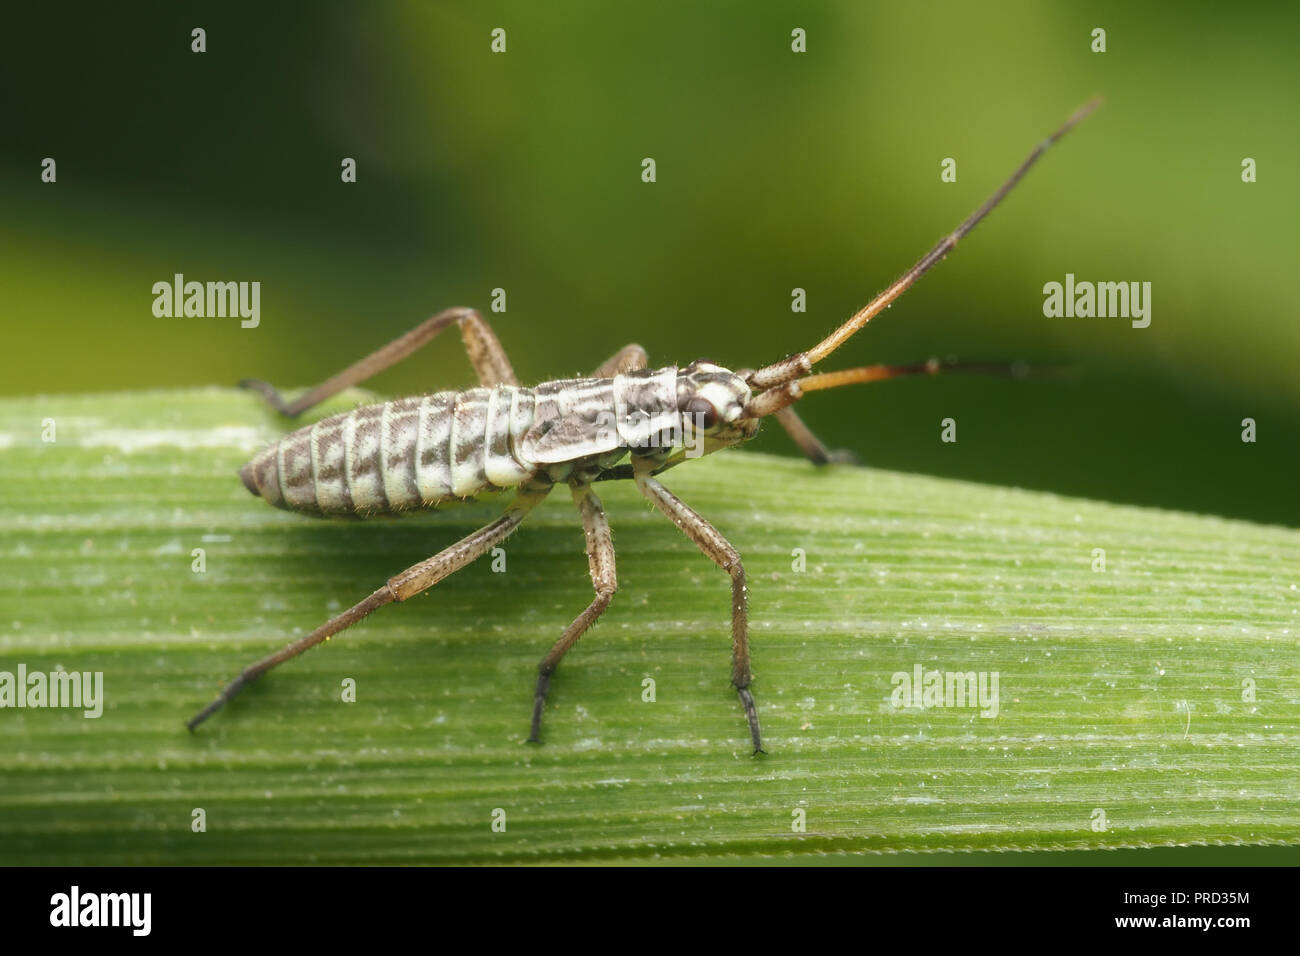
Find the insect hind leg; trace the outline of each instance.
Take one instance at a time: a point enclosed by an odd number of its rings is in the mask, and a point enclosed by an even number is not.
[[[491,523],[427,559],[393,577],[363,601],[331,619],[310,633],[246,668],[222,690],[218,697],[186,724],[192,732],[248,684],[269,670],[337,634],[386,604],[403,601],[417,595],[486,553],[508,537],[519,525],[527,514],[549,492],[549,486],[523,489],[505,514]]]
[[[595,597],[589,605],[570,625],[539,664],[529,741],[535,743],[540,742],[540,727],[551,675],[563,657],[608,607],[617,588],[615,553],[610,528],[601,502],[588,485],[573,487],[573,496],[582,518],[590,571]]]
[[[339,615],[331,619],[307,635],[242,670],[239,675],[224,688],[215,700],[208,705],[186,724],[191,732],[234,697],[247,685],[275,666],[300,654],[304,651],[352,625],[377,609],[395,600],[386,584],[361,602]]]
[[[291,402],[286,402],[277,389],[268,383],[257,379],[246,379],[239,382],[239,387],[258,392],[280,413],[295,417],[348,387],[361,383],[409,356],[453,323],[458,324],[467,354],[483,386],[518,384],[515,374],[503,348],[487,322],[477,310],[466,308],[451,308],[431,317],[413,329],[335,375]]]

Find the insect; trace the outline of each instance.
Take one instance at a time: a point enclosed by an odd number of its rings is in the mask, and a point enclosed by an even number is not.
[[[454,308],[440,313],[289,403],[268,383],[249,379],[239,384],[258,391],[281,413],[293,417],[407,357],[450,326],[457,325],[481,386],[361,407],[292,432],[257,455],[239,474],[249,491],[276,506],[313,515],[369,515],[407,511],[513,488],[517,494],[502,516],[431,557],[395,575],[365,599],[280,650],[245,668],[212,702],[187,723],[191,731],[260,675],[340,632],[384,605],[412,598],[501,544],[557,484],[568,485],[584,527],[594,599],[564,631],[539,664],[529,740],[538,741],[549,683],[560,661],[609,605],[617,587],[611,530],[593,485],[604,480],[631,479],[645,497],[731,578],[732,681],[746,718],[755,754],[762,752],[760,722],[751,689],[746,576],[740,555],[718,530],[665,487],[657,476],[691,457],[739,444],[756,436],[762,419],[773,416],[812,460],[822,465],[843,457],[829,452],[793,411],[792,404],[807,392],[944,370],[997,370],[994,366],[930,362],[911,365],[875,365],[817,374],[812,370],[933,267],[1004,198],[1045,151],[1100,104],[1094,98],[1037,146],[1006,182],[967,219],[882,292],[816,346],[759,369],[733,371],[705,360],[650,371],[645,350],[634,344],[620,350],[586,378],[547,382],[532,388],[520,387],[503,348],[483,317],[474,309]]]

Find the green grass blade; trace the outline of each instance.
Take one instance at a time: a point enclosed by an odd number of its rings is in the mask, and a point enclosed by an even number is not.
[[[566,493],[553,495],[507,544],[504,574],[482,561],[407,604],[389,608],[264,678],[192,736],[183,723],[243,666],[366,595],[388,577],[491,519],[491,505],[377,522],[327,522],[279,512],[248,496],[234,471],[285,426],[246,393],[214,390],[0,400],[0,671],[103,671],[107,704],[99,720],[68,709],[0,709],[0,863],[365,863],[760,858],[817,852],[1101,848],[1187,844],[1300,842],[1300,651],[1300,540],[1292,530],[862,469],[817,470],[801,461],[730,452],[674,469],[665,482],[727,535],[744,556],[750,579],[755,685],[768,755],[754,758],[729,677],[728,579],[622,482],[600,485],[619,551],[620,594],[557,672],[539,746],[525,745],[536,661],[591,597],[580,527]],[[969,707],[894,707],[892,676],[923,669],[999,674],[998,716]],[[356,703],[340,699],[347,678],[356,681]],[[194,809],[206,812],[206,832],[192,832]],[[206,573],[192,571],[196,548],[205,550]],[[1094,549],[1105,549],[1106,570],[1094,571]]]

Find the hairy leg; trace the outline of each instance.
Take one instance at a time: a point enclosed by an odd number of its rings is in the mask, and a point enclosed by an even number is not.
[[[220,694],[216,699],[187,723],[191,731],[219,709],[247,684],[271,669],[344,630],[386,604],[403,601],[420,593],[495,547],[517,528],[527,514],[545,495],[549,489],[522,491],[505,514],[495,521],[427,559],[398,574],[364,600],[326,622],[307,635],[245,668]]]
[[[294,417],[346,388],[363,382],[412,354],[453,323],[459,326],[466,351],[482,385],[518,384],[505,352],[486,320],[475,309],[453,308],[436,315],[307,392],[292,402],[286,403],[277,389],[262,380],[244,379],[239,386],[261,393],[272,406],[285,415]]]
[[[613,355],[594,371],[593,378],[609,378],[628,371],[647,368],[648,356],[644,348],[636,344],[629,344]]]
[[[588,485],[573,487],[573,496],[582,518],[590,571],[595,597],[588,606],[569,626],[540,663],[529,740],[538,743],[543,710],[551,675],[563,657],[607,608],[617,588],[614,547],[608,522],[601,503]]]
[[[749,689],[752,679],[748,638],[746,577],[739,553],[709,522],[675,496],[658,481],[643,470],[636,475],[637,486],[653,505],[673,521],[700,550],[732,578],[732,618],[733,682],[744,709],[749,726],[755,754],[762,752],[760,727],[755,703]]]

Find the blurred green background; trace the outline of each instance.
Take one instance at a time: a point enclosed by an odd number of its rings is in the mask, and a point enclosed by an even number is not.
[[[801,408],[829,444],[854,448],[872,465],[1291,524],[1300,520],[1295,488],[1300,419],[1295,235],[1299,8],[1267,5],[1228,13],[1214,4],[874,3],[467,3],[34,5],[8,10],[2,57],[5,133],[0,146],[0,247],[7,360],[0,390],[15,394],[226,384],[251,374],[285,386],[312,385],[436,311],[458,303],[488,309],[492,288],[505,288],[509,311],[491,317],[523,380],[537,381],[588,370],[629,340],[643,343],[657,365],[705,356],[735,366],[761,364],[811,344],[885,285],[978,204],[1038,140],[1095,92],[1107,104],[1059,146],[949,260],[837,355],[830,367],[941,356],[1072,363],[1081,374],[1068,384],[965,378],[910,380],[813,396]],[[1070,271],[1081,279],[1151,281],[1154,321],[1141,331],[1118,319],[1046,319],[1041,287]],[[154,318],[151,285],[178,272],[202,280],[260,280],[262,325],[246,331],[234,319]],[[470,370],[453,337],[380,377],[373,386],[394,395],[469,384]],[[768,430],[759,447],[794,455],[780,431]],[[958,419],[958,444],[939,442],[940,418]],[[340,183],[341,158],[357,158],[358,183]],[[507,53],[490,53],[491,28],[507,29]],[[40,161],[56,158],[58,183],[40,183]],[[790,312],[792,288],[807,289],[808,313]],[[791,28],[806,29],[808,53],[790,52]],[[942,158],[958,160],[957,183],[939,181]],[[190,52],[192,27],[207,29],[207,53]],[[1258,421],[1258,443],[1240,441],[1242,418]],[[1092,28],[1106,28],[1108,52],[1090,52]],[[1242,184],[1240,163],[1256,158],[1259,182]],[[657,160],[657,183],[640,182],[642,158]]]

